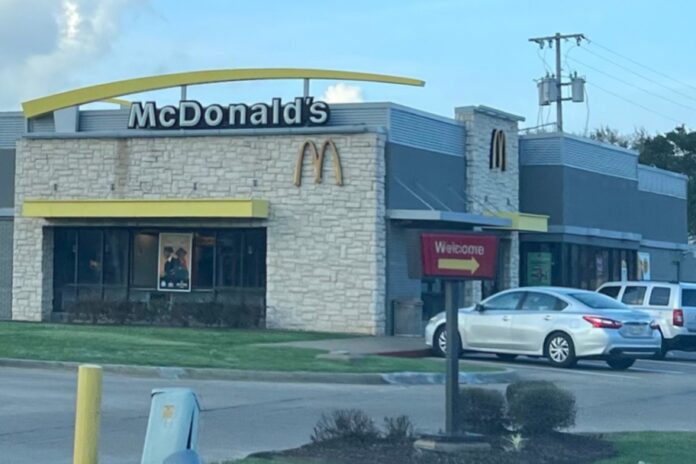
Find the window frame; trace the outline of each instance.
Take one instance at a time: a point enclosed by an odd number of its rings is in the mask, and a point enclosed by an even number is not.
[[[514,290],[503,294],[499,294],[493,295],[483,303],[483,307],[485,311],[516,311],[520,308],[522,303],[526,298],[527,290]],[[511,295],[515,295],[520,294],[520,299],[519,299],[515,308],[502,308],[488,307],[491,301],[502,298],[508,297]]]
[[[607,285],[602,287],[597,291],[597,292],[604,295],[614,299],[619,300],[619,294],[620,296],[622,290],[622,286],[620,285]],[[616,289],[616,293],[615,295],[611,295],[603,292],[608,289]]]
[[[627,305],[632,306],[645,306],[646,297],[648,293],[648,286],[639,284],[632,284],[630,285],[625,285],[621,294],[620,302]],[[626,293],[629,289],[634,289],[632,288],[639,289],[643,288],[643,293],[642,293],[640,302],[636,303],[630,303],[625,301]]]
[[[650,289],[650,293],[647,299],[648,303],[646,304],[649,306],[665,307],[669,307],[672,299],[672,288],[665,286],[655,285]],[[658,304],[653,302],[653,296],[656,290],[667,290],[667,296],[666,303],[662,304]]]
[[[556,301],[550,311],[556,312],[561,311],[568,307],[569,303],[565,301],[561,298],[555,295],[549,293],[538,291],[529,290],[524,293],[526,293],[522,302],[517,309],[519,311],[542,312],[547,312],[546,310],[536,309],[525,309],[524,306],[528,299],[533,295],[542,295],[549,298],[551,298]]]

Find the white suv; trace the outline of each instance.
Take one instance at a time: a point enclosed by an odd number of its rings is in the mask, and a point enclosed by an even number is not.
[[[652,315],[658,323],[662,338],[662,350],[656,357],[663,358],[669,350],[696,351],[696,283],[677,283],[638,281],[626,281],[624,282],[608,282],[602,285],[597,291],[648,313]]]

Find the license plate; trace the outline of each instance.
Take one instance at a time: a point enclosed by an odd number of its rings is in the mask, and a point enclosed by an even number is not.
[[[643,326],[637,325],[629,325],[628,328],[628,334],[634,336],[639,336],[644,334],[645,330]]]

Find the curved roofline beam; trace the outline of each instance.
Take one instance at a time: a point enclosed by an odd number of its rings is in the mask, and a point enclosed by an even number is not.
[[[405,77],[368,73],[332,70],[283,68],[270,68],[266,69],[227,69],[196,71],[136,78],[89,86],[23,102],[22,106],[25,117],[30,118],[45,114],[60,109],[100,101],[131,94],[180,86],[237,81],[279,79],[350,80],[416,86],[425,86],[425,81]]]

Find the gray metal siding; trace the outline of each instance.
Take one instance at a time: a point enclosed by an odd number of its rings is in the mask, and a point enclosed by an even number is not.
[[[521,165],[520,170],[520,210],[526,213],[549,215],[549,224],[564,225],[563,178],[563,166],[539,166]]]
[[[12,267],[13,245],[13,221],[10,219],[4,219],[0,218],[0,320],[8,320],[12,318],[12,313],[11,309],[12,301]]]
[[[549,138],[534,138],[520,137],[519,142],[519,161],[521,166],[562,165],[561,146],[561,140],[559,137]]]
[[[80,111],[79,117],[78,128],[80,132],[110,131],[121,131],[127,129],[128,121],[130,109],[120,109],[118,110],[86,110]]]
[[[572,168],[563,167],[563,179],[564,225],[585,227],[617,231],[642,233],[642,223],[650,221],[648,217],[638,214],[638,201],[637,181],[609,176]]]
[[[402,228],[389,223],[387,231],[387,304],[391,305],[392,300],[398,298],[421,298],[421,280],[409,278],[408,271],[409,240],[407,239],[408,229]]]
[[[55,132],[55,126],[54,124],[53,113],[39,117],[30,119],[29,118],[28,132],[35,133],[51,133]]]
[[[0,149],[0,208],[12,208],[14,205],[14,187],[15,165],[15,148],[11,149]]]
[[[688,253],[682,256],[680,272],[680,280],[687,282],[696,282],[696,257],[692,253]]]
[[[455,120],[425,113],[412,109],[388,103],[361,103],[359,104],[331,104],[331,118],[327,127],[348,126],[386,127],[389,132],[388,137],[393,142],[414,147],[463,157],[465,149],[465,127]],[[79,117],[79,132],[126,131],[129,114],[129,109],[118,109],[116,110],[91,110],[81,111]],[[32,132],[52,131],[52,118],[32,120]]]
[[[632,179],[637,179],[637,167],[638,153],[628,151],[586,140],[581,140],[574,138],[563,136],[562,148],[563,164],[568,166],[608,175],[622,177]]]
[[[687,189],[688,179],[686,176],[647,166],[638,165],[638,188],[643,191],[672,196],[683,199],[687,199]]]
[[[637,190],[637,181],[604,175],[571,168],[564,168],[564,225],[588,227],[641,234],[644,239],[681,243],[686,243],[687,234],[686,211],[686,201],[678,198]]]
[[[643,235],[643,239],[683,243],[687,243],[688,232],[687,213],[687,200],[665,195],[639,191],[637,198],[634,202],[635,214],[639,221],[638,232]]]
[[[390,141],[398,144],[410,146],[432,151],[463,157],[465,152],[465,127],[455,121],[445,122],[440,119],[398,108],[392,108],[390,114],[389,135]]]
[[[387,209],[418,209],[466,212],[466,174],[465,159],[463,158],[388,142],[386,149],[387,177],[387,190],[386,195]]]
[[[650,252],[651,280],[662,281],[677,281],[678,277],[678,263],[681,258],[681,252],[669,250],[641,247],[639,251],[644,252]],[[682,274],[684,274],[685,269],[682,269]],[[687,275],[682,276],[687,278]]]
[[[25,119],[21,113],[10,112],[12,113],[0,113],[0,149],[6,148],[10,148],[14,149],[16,145],[16,141],[22,136],[25,130]]]

